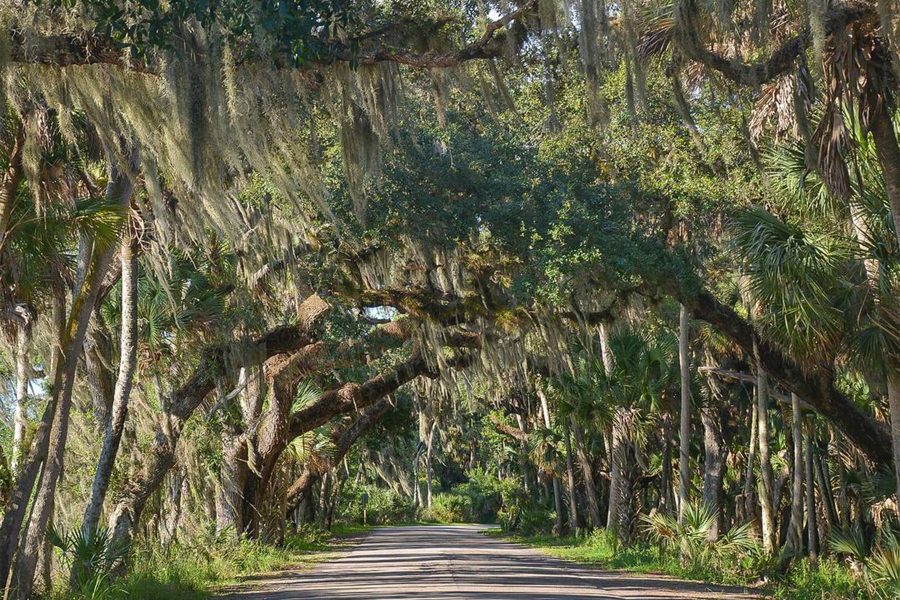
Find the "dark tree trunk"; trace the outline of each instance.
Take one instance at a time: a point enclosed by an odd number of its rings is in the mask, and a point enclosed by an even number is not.
[[[598,497],[598,492],[590,457],[585,446],[584,432],[572,416],[570,419],[575,445],[576,456],[581,467],[584,483],[586,500],[590,522],[590,527],[595,528],[602,527],[603,523]]]
[[[663,450],[662,465],[660,499],[660,510],[665,513],[672,513],[675,508],[673,477],[673,455],[672,451],[674,436],[672,418],[670,413],[666,412],[662,417]]]
[[[571,533],[576,533],[578,529],[577,494],[575,481],[570,430],[567,419],[563,419],[564,439],[566,454],[566,465],[568,489],[569,511],[569,529]]]
[[[806,488],[805,498],[806,502],[807,526],[807,533],[808,537],[807,542],[810,559],[815,563],[818,557],[817,522],[813,487],[810,483]],[[805,477],[807,482],[811,482],[813,477],[813,442],[815,435],[815,430],[811,421],[807,421],[807,433],[804,446]]]
[[[716,541],[722,531],[724,523],[723,514],[723,485],[725,473],[727,451],[723,444],[721,422],[718,407],[714,406],[706,406],[701,409],[701,419],[704,431],[704,448],[705,452],[704,469],[704,482],[703,495],[704,503],[716,516],[713,526],[709,530],[708,539]]]
[[[690,502],[691,481],[690,454],[691,412],[691,384],[690,367],[691,361],[689,339],[690,333],[689,329],[690,323],[688,309],[682,305],[680,309],[679,320],[679,345],[680,389],[681,404],[680,410],[679,453],[679,510],[678,514],[679,524],[683,521],[684,514]]]

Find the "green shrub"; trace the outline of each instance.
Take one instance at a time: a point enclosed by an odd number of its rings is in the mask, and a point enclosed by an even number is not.
[[[492,523],[496,522],[503,502],[504,483],[492,474],[480,468],[467,471],[468,481],[458,486],[454,489],[468,498],[470,514],[466,520],[471,522]]]
[[[425,521],[440,523],[464,523],[473,521],[471,499],[468,495],[461,493],[455,489],[452,492],[440,493],[433,496],[431,506],[424,509],[421,514],[421,519]]]
[[[432,506],[422,511],[421,518],[427,521],[447,523],[471,522],[488,523],[496,522],[502,503],[502,493],[503,485],[499,479],[478,467],[466,473],[468,481],[453,487],[449,492],[439,493],[432,498]]]
[[[517,481],[507,479],[500,483],[501,506],[497,514],[497,521],[505,531],[518,533],[524,535],[532,535],[550,532],[555,521],[556,513],[543,505],[531,493],[527,493],[522,485]]]
[[[338,513],[343,520],[353,523],[363,523],[365,509],[366,523],[380,525],[412,521],[412,504],[409,498],[405,497],[390,489],[378,487],[373,485],[349,485],[344,488]]]
[[[787,600],[834,600],[855,599],[859,600],[872,598],[861,579],[854,576],[846,565],[833,558],[820,560],[817,566],[812,565],[809,561],[805,560],[796,562],[782,580],[778,584],[775,591],[775,598]]]
[[[683,521],[679,522],[677,516],[660,513],[642,516],[645,531],[650,540],[659,547],[660,555],[669,554],[677,557],[681,570],[678,574],[689,578],[704,579],[714,578],[719,580],[741,582],[759,573],[768,571],[773,565],[762,552],[759,542],[752,533],[748,524],[733,527],[725,534],[711,542],[708,535],[716,520],[716,514],[704,505],[691,504],[685,508]]]
[[[210,591],[219,585],[234,581],[245,575],[277,570],[309,561],[308,552],[327,549],[330,533],[314,530],[288,536],[283,546],[277,547],[253,540],[237,540],[228,532],[203,536],[190,542],[177,542],[163,548],[155,544],[134,548],[130,571],[125,577],[115,580],[103,579],[103,585],[83,586],[71,591],[66,573],[61,573],[56,592],[51,594],[52,600],[157,600],[161,598],[178,598],[182,600],[202,600],[210,597]]]

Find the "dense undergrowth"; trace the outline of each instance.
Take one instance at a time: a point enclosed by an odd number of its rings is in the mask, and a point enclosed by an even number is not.
[[[758,589],[779,599],[808,600],[870,599],[893,598],[886,589],[879,590],[868,585],[864,577],[855,576],[848,565],[836,558],[821,559],[815,567],[806,560],[798,562],[786,574],[779,574],[773,565],[764,565],[751,558],[739,559],[729,566],[700,563],[685,564],[675,552],[667,551],[648,543],[638,543],[623,548],[602,531],[581,538],[553,536],[549,534],[519,535],[498,531],[494,534],[531,546],[556,557],[607,569],[619,569],[640,573],[658,573],[681,578],[721,584],[747,586]],[[753,569],[754,564],[762,570]]]
[[[126,576],[120,578],[100,577],[90,578],[72,590],[66,581],[57,581],[53,592],[44,596],[49,600],[156,600],[164,598],[177,598],[181,600],[201,600],[212,597],[222,586],[237,582],[248,575],[277,571],[288,567],[295,568],[314,564],[330,556],[329,551],[340,545],[339,537],[363,530],[360,526],[341,526],[330,532],[317,528],[287,535],[283,544],[276,545],[248,539],[236,540],[231,536],[219,535],[202,536],[194,541],[177,541],[165,546],[142,546],[134,549],[134,560]]]

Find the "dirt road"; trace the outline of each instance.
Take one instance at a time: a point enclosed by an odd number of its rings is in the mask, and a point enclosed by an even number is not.
[[[271,578],[249,581],[226,600],[334,600],[338,599],[375,600],[421,599],[438,600],[497,600],[518,599],[529,600],[672,599],[753,598],[733,589],[684,582],[657,576],[635,575],[589,569],[547,557],[533,550],[484,535],[478,526],[411,526],[376,529],[357,545],[336,559],[304,572],[287,572]]]

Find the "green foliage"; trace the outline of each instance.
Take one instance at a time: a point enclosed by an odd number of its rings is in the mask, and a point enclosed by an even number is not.
[[[82,586],[72,590],[67,589],[66,582],[60,582],[60,591],[51,596],[51,600],[158,600],[162,598],[178,598],[184,600],[201,600],[211,597],[215,588],[225,583],[233,582],[245,575],[273,571],[290,566],[295,567],[314,562],[325,556],[322,552],[331,547],[329,532],[310,530],[301,534],[289,535],[281,548],[257,541],[234,539],[233,532],[227,531],[202,537],[189,542],[176,542],[164,547],[149,545],[135,548],[136,559],[127,575],[104,587],[92,588]]]
[[[109,597],[114,591],[117,584],[113,580],[113,569],[122,562],[128,553],[129,545],[113,541],[111,532],[105,528],[101,528],[94,532],[85,532],[80,527],[61,532],[51,525],[47,535],[48,541],[55,547],[61,550],[66,563],[71,567],[72,578],[71,583],[73,589],[86,598],[97,600]]]
[[[860,563],[865,562],[870,550],[871,544],[863,532],[855,527],[845,531],[837,530],[831,532],[828,541],[828,545],[832,552],[844,555]]]
[[[492,523],[496,521],[503,502],[503,492],[509,488],[507,482],[500,480],[482,468],[476,468],[466,473],[468,481],[452,487],[449,492],[435,494],[432,500],[432,506],[424,509],[421,516],[422,520],[443,523]]]
[[[900,546],[895,539],[881,547],[877,548],[866,564],[866,575],[868,580],[878,596],[886,599],[900,597]]]
[[[778,599],[789,600],[838,600],[871,598],[862,582],[854,576],[847,566],[832,558],[819,561],[815,566],[807,560],[801,561],[794,565],[782,580],[778,582],[773,596]]]
[[[685,508],[683,520],[680,524],[676,516],[657,513],[642,516],[649,539],[660,547],[661,551],[670,551],[677,556],[685,573],[703,574],[713,572],[736,579],[760,572],[765,565],[758,541],[752,534],[748,523],[731,529],[717,539],[710,539],[710,532],[718,516],[706,506],[692,504]]]
[[[423,509],[420,517],[423,521],[439,523],[466,523],[474,521],[470,499],[467,495],[454,490],[450,492],[435,494],[432,499],[432,503],[430,507]]]
[[[855,528],[848,531],[834,531],[829,538],[829,547],[835,553],[846,556],[848,561],[854,568],[856,572],[862,572],[862,577],[857,578],[865,584],[873,597],[888,599],[900,597],[900,540],[893,534],[887,534],[881,539],[876,547],[872,550],[869,538]]]
[[[513,532],[523,535],[531,535],[550,532],[555,521],[555,512],[540,502],[533,493],[527,493],[519,482],[507,479],[502,482],[502,505],[498,515],[498,521],[504,531]]]
[[[352,523],[363,523],[364,510],[365,508],[366,524],[381,525],[395,523],[404,523],[412,520],[412,503],[411,499],[400,494],[393,490],[373,485],[346,485],[342,493],[341,502],[338,512],[341,518]]]
[[[340,34],[356,20],[350,3],[343,0],[317,0],[310,2],[283,0],[263,3],[256,7],[237,0],[227,0],[223,2],[197,2],[193,0],[178,0],[162,3],[157,0],[143,0],[132,3],[123,3],[116,0],[93,0],[82,3],[66,0],[59,3],[67,9],[82,8],[96,23],[96,28],[126,50],[134,58],[145,58],[158,49],[172,50],[180,48],[179,37],[184,34],[184,23],[195,21],[214,31],[219,30],[224,37],[237,45],[251,35],[266,36],[273,57],[279,55],[298,65],[327,56],[332,37]],[[247,59],[251,48],[244,48],[241,56]]]
[[[547,535],[536,535],[511,538],[559,558],[588,564],[606,569],[618,569],[643,573],[663,573],[671,576],[702,580],[722,584],[757,586],[761,577],[771,579],[767,591],[779,600],[879,600],[896,597],[895,588],[873,588],[868,581],[842,562],[832,557],[821,560],[815,565],[806,560],[797,561],[786,573],[780,574],[774,565],[760,560],[753,550],[745,552],[734,548],[736,540],[723,542],[733,547],[736,565],[722,564],[716,561],[685,563],[678,545],[663,546],[636,543],[624,548],[615,537],[600,528],[586,538],[563,538]],[[684,537],[692,538],[698,527],[706,522],[706,516],[699,510],[694,510],[691,519],[694,523]],[[675,532],[679,526],[669,523],[660,530]],[[671,534],[665,533],[667,540]]]

